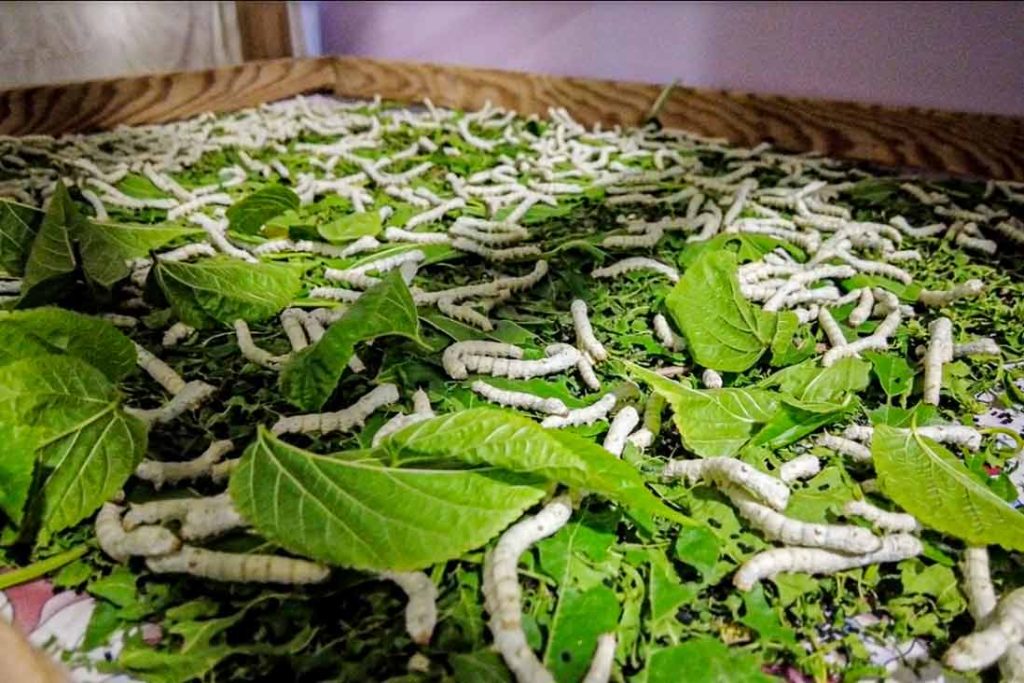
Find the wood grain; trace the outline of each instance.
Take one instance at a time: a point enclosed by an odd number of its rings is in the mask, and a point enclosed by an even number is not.
[[[286,1],[268,1],[236,0],[235,4],[243,58],[247,61],[285,58],[294,56],[294,47],[291,42],[289,18]]]
[[[52,134],[107,129],[120,125],[160,123],[190,117],[207,111],[218,112],[232,111],[307,92],[333,90],[335,79],[333,57],[298,60],[289,59],[254,62],[238,66],[198,71],[22,88],[0,91],[0,135]]]
[[[325,57],[316,59],[259,61],[231,68],[0,91],[0,134],[63,133],[109,128],[117,125],[166,122],[210,111],[230,111],[307,92],[330,89],[340,96],[368,98],[377,94],[394,101],[417,102],[428,96],[437,105],[478,109],[487,101],[525,113],[545,114],[550,106],[565,106],[580,122],[631,125],[641,122],[663,88],[655,85],[557,77],[492,70],[383,61],[348,57]],[[793,152],[817,151],[834,157],[945,173],[1024,180],[1024,118],[878,106],[676,87],[659,114],[663,124],[748,146],[767,140],[781,150]]]
[[[958,113],[912,108],[893,108],[860,104],[687,88],[674,88],[658,117],[665,127],[679,128],[749,147],[767,140],[780,150],[792,152],[813,151],[840,158],[956,174],[1024,180],[1024,118]],[[437,105],[462,108],[480,108],[486,101],[527,114],[545,114],[550,106],[563,106],[581,123],[636,125],[642,121],[663,88],[655,85],[546,76],[504,71],[338,57],[336,95],[366,98],[378,93],[385,98],[409,103],[428,97]]]

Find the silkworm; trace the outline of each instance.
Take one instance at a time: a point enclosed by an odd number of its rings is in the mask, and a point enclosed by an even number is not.
[[[491,617],[488,622],[496,648],[518,681],[528,681],[532,683],[554,683],[554,679],[537,658],[528,645],[522,623],[521,590],[518,581],[517,567],[520,556],[535,543],[554,534],[566,524],[572,514],[572,506],[565,495],[550,502],[536,515],[522,519],[504,532],[491,552],[486,555],[483,570],[483,592],[486,608]]]
[[[708,389],[720,389],[723,385],[723,380],[720,374],[710,368],[706,368],[702,373],[701,380],[704,387]]]
[[[998,249],[996,242],[971,234],[964,230],[957,232],[954,240],[957,245],[969,250],[979,252],[988,255],[993,255],[997,253]]]
[[[1001,348],[992,338],[978,338],[966,343],[954,345],[953,350],[953,357],[956,358],[967,356],[984,355],[990,355],[997,356],[1001,354]]]
[[[132,316],[114,313],[103,313],[99,317],[117,327],[131,329],[135,328],[138,324],[139,320]]]
[[[597,401],[586,407],[569,411],[566,415],[553,415],[541,421],[541,426],[545,428],[562,428],[574,426],[588,425],[605,418],[614,407],[617,401],[615,394],[609,393],[603,396]]]
[[[213,441],[208,448],[199,456],[191,460],[180,462],[168,462],[152,460],[145,460],[137,466],[134,472],[135,476],[151,483],[155,489],[160,490],[164,484],[197,479],[209,475],[213,467],[222,460],[223,456],[234,448],[233,442],[229,440]]]
[[[237,247],[226,238],[227,219],[215,220],[204,214],[197,213],[190,216],[189,220],[203,228],[214,247],[219,251],[231,257],[251,263],[258,263],[259,259],[243,249]]]
[[[948,226],[942,223],[938,223],[920,227],[911,227],[902,216],[895,216],[890,221],[890,225],[896,228],[906,235],[917,238],[924,238],[936,236],[948,230]]]
[[[929,324],[930,341],[924,359],[924,377],[922,402],[933,405],[939,404],[942,381],[942,366],[953,360],[952,323],[948,318],[938,318]]]
[[[437,588],[428,576],[422,572],[398,572],[388,571],[378,574],[381,578],[396,583],[406,595],[408,600],[405,612],[406,631],[414,642],[419,645],[428,645],[437,621],[437,609],[436,602],[438,594]]]
[[[820,307],[818,313],[818,317],[819,323],[829,342],[832,347],[844,346],[847,342],[846,338],[841,329],[826,307]]]
[[[780,480],[760,471],[737,459],[725,457],[709,457],[696,460],[675,460],[667,464],[661,475],[667,478],[683,478],[690,482],[708,480],[717,483],[736,485],[751,493],[758,499],[777,511],[785,510],[790,494],[788,486]]]
[[[905,534],[895,534],[881,537],[882,548],[870,553],[860,554],[847,554],[819,548],[776,548],[760,552],[746,561],[733,577],[733,583],[741,591],[748,591],[759,581],[772,578],[781,573],[801,572],[818,575],[828,574],[868,565],[899,561],[919,555],[924,550],[921,542],[916,536]]]
[[[932,290],[922,289],[918,295],[918,302],[926,306],[939,308],[944,307],[959,299],[976,297],[983,293],[985,288],[984,283],[977,279],[972,279],[959,284],[948,290]]]
[[[655,314],[652,321],[653,329],[657,340],[667,349],[671,351],[679,351],[685,348],[685,340],[674,333],[665,317],[661,314]]]
[[[493,323],[484,315],[467,305],[456,304],[452,300],[446,299],[441,299],[437,301],[437,306],[440,312],[449,317],[477,328],[483,331],[488,332],[493,330]]]
[[[588,670],[581,683],[608,683],[613,669],[617,640],[614,633],[606,633],[598,636],[597,644]]]
[[[220,535],[229,531],[246,526],[246,522],[236,510],[227,492],[219,495],[205,498],[191,499],[183,517],[180,532],[183,539],[188,540],[198,540]]]
[[[620,456],[625,447],[627,438],[639,422],[640,418],[635,408],[628,406],[619,411],[611,422],[602,446],[613,455]]]
[[[215,256],[217,252],[212,245],[207,242],[194,242],[180,247],[156,254],[157,259],[164,262],[175,262],[186,261],[199,256],[206,256],[210,257]]]
[[[902,312],[898,308],[888,314],[872,335],[860,338],[844,345],[831,348],[822,356],[822,366],[829,367],[838,360],[845,357],[857,356],[860,351],[888,348],[889,343],[888,338],[896,329],[902,319]]]
[[[968,608],[976,623],[981,624],[987,619],[995,608],[997,603],[996,593],[991,578],[989,567],[989,558],[987,548],[983,546],[969,546],[965,548],[963,561],[961,566],[964,582],[964,592],[967,597]],[[1024,646],[1019,643],[1011,643],[1006,652],[998,661],[1004,680],[1015,681],[1024,673]]]
[[[664,230],[657,224],[649,224],[646,232],[642,234],[626,235],[615,235],[609,236],[603,239],[601,246],[609,248],[650,248],[656,246],[663,236]]]
[[[471,386],[471,390],[480,395],[487,400],[500,405],[534,411],[554,415],[565,415],[570,412],[562,400],[555,398],[538,396],[524,392],[500,389],[482,381],[475,381]]]
[[[855,441],[845,438],[828,434],[823,434],[818,437],[817,441],[818,445],[846,456],[851,457],[854,461],[861,462],[870,462],[872,458],[870,449]]]
[[[173,395],[179,393],[186,385],[185,380],[163,361],[138,344],[133,342],[136,352],[138,365],[169,393]]]
[[[458,198],[454,198],[442,204],[413,216],[405,223],[405,229],[411,230],[417,226],[435,222],[439,220],[446,214],[452,211],[466,207],[465,200]]]
[[[577,370],[584,385],[592,391],[599,391],[601,388],[601,383],[595,371],[592,363],[587,354],[580,353],[576,364]]]
[[[233,324],[239,349],[244,358],[255,364],[272,369],[276,369],[287,360],[287,356],[276,356],[256,345],[252,338],[247,322],[242,319],[236,319]]]
[[[943,657],[943,662],[949,667],[959,671],[972,671],[984,669],[994,663],[1006,654],[1011,645],[1018,644],[1024,637],[1024,588],[1018,588],[1000,599],[983,622],[983,626],[953,643]]]
[[[498,342],[482,341],[465,341],[454,343],[447,347],[442,355],[442,364],[445,371],[452,379],[465,379],[469,374],[463,358],[469,356],[492,356],[515,359],[521,359],[523,355],[523,350],[515,345]]]
[[[904,533],[918,533],[921,529],[921,525],[914,516],[904,513],[897,513],[884,510],[864,500],[851,500],[844,504],[843,515],[860,517],[871,523],[874,528],[887,532]]]
[[[282,252],[312,253],[333,258],[345,258],[376,249],[383,245],[374,237],[370,236],[362,236],[344,247],[307,240],[294,241],[286,239],[270,240],[252,249],[254,254],[263,255]]]
[[[818,474],[821,470],[821,464],[818,457],[808,454],[803,454],[781,465],[778,471],[779,478],[787,484],[795,481],[812,478]]]
[[[224,193],[214,193],[192,198],[170,209],[167,214],[168,220],[174,220],[192,213],[205,206],[212,204],[217,204],[225,206],[230,206],[233,202],[230,196]]]
[[[97,515],[95,522],[95,531],[98,544],[103,552],[116,561],[122,563],[126,562],[130,556],[139,555],[145,556],[166,554],[177,550],[181,545],[180,541],[170,530],[156,526],[146,526],[127,532],[122,524],[122,507],[108,502],[103,505]]]
[[[674,283],[679,281],[679,273],[675,268],[654,259],[643,257],[631,257],[613,263],[608,266],[591,270],[591,276],[597,278],[613,278],[628,272],[636,270],[652,270],[663,275]]]
[[[396,385],[387,383],[379,385],[348,407],[340,411],[324,413],[305,414],[280,418],[271,429],[275,435],[291,433],[305,433],[316,432],[327,433],[337,431],[350,431],[361,426],[370,415],[381,407],[397,402],[400,397]]]
[[[193,334],[197,329],[183,322],[179,321],[170,326],[164,333],[162,340],[162,346],[167,347],[173,347]]]
[[[451,238],[447,233],[429,232],[415,232],[393,227],[387,227],[383,234],[384,239],[393,242],[403,242],[421,244],[447,244],[451,243]]]
[[[540,256],[542,252],[538,245],[525,245],[502,248],[493,248],[462,237],[458,237],[451,241],[452,247],[458,250],[474,254],[490,261],[500,262]]]
[[[88,189],[83,188],[80,192],[82,197],[89,203],[93,210],[97,221],[107,221],[109,216],[103,203],[95,193]]]
[[[216,552],[184,544],[176,553],[147,558],[147,568],[156,573],[183,573],[218,581],[254,583],[309,584],[324,582],[331,572],[327,567],[308,561],[272,555]]]
[[[858,327],[866,321],[870,315],[874,306],[874,297],[870,288],[865,287],[860,290],[858,303],[849,315],[847,321],[851,327]]]
[[[327,279],[346,283],[360,289],[368,289],[380,283],[381,279],[366,274],[365,270],[351,269],[344,269],[326,268],[324,274]]]
[[[279,318],[283,329],[288,339],[293,351],[299,351],[308,346],[309,342],[306,336],[303,321],[306,316],[305,312],[300,309],[294,308],[287,308],[280,314]]]
[[[546,358],[539,360],[520,360],[500,357],[468,355],[462,358],[462,362],[467,371],[495,376],[504,376],[514,379],[524,379],[558,373],[576,365],[581,354],[573,347],[566,344],[552,344],[545,348]]]
[[[594,334],[588,315],[587,306],[585,302],[579,299],[574,299],[571,304],[570,309],[576,335],[577,345],[595,361],[606,361],[609,355],[604,347]]]
[[[315,287],[310,290],[309,294],[310,298],[321,299],[327,299],[351,303],[357,301],[362,294],[362,291],[333,287]]]
[[[881,539],[866,529],[854,526],[810,523],[785,516],[758,502],[745,492],[732,486],[726,485],[721,487],[742,517],[763,534],[765,538],[796,546],[822,548],[850,554],[859,554],[875,552],[881,548]]]
[[[413,396],[414,411],[410,414],[401,414],[397,415],[381,426],[374,435],[371,445],[375,447],[389,436],[398,432],[408,426],[433,418],[435,415],[430,405],[428,397],[422,390],[417,390]]]
[[[513,292],[529,289],[538,283],[548,273],[548,265],[546,261],[538,260],[531,272],[523,276],[501,277],[495,279],[488,283],[469,285],[431,292],[413,291],[414,302],[418,305],[436,304],[440,299],[449,299],[453,302],[472,297],[483,296],[495,296],[504,291]]]

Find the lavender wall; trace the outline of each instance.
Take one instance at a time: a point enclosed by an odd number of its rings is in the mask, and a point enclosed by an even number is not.
[[[892,104],[1024,115],[1024,3],[850,3],[778,2],[774,3],[536,2],[321,2],[319,11],[324,53],[491,67],[556,74],[666,83],[677,78],[686,85]]]

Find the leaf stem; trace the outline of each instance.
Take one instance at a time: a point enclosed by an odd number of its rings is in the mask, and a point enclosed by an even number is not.
[[[19,585],[41,577],[74,561],[79,558],[87,552],[88,546],[84,544],[21,568],[0,574],[0,590]]]

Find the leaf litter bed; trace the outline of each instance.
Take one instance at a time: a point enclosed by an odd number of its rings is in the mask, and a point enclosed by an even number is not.
[[[749,150],[659,127],[586,131],[561,110],[526,119],[493,107],[471,113],[314,97],[289,100],[242,112],[83,136],[0,138],[0,282],[7,310],[0,318],[0,424],[8,445],[0,472],[5,587],[49,574],[58,588],[87,592],[97,600],[83,640],[62,655],[82,678],[118,671],[140,680],[704,681],[1022,678],[1024,524],[1017,501],[1019,373],[1024,317],[1020,260],[1022,184],[951,179],[926,181],[761,147]],[[95,648],[113,639],[121,643],[110,660],[96,661]]]

